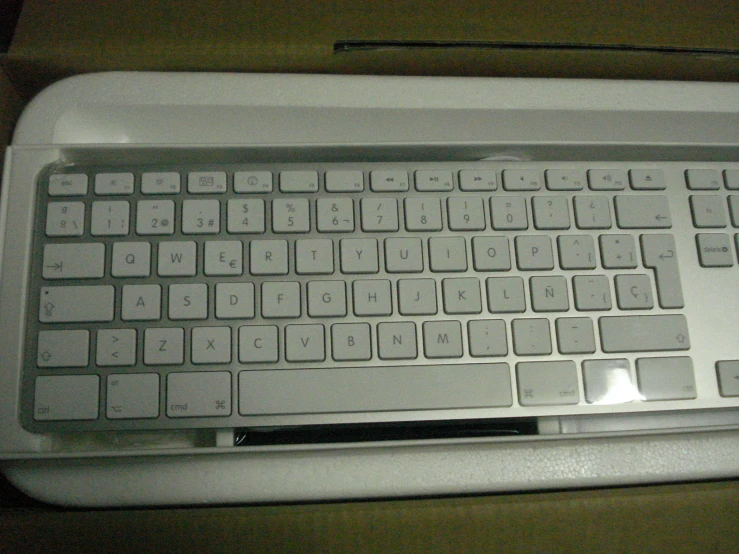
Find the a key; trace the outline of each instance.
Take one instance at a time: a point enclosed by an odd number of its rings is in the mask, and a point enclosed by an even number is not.
[[[286,193],[312,193],[318,191],[318,174],[314,171],[282,171],[279,176],[279,187],[281,192]]]
[[[311,317],[344,317],[347,313],[346,290],[346,284],[342,281],[310,281],[307,286],[308,304],[308,315]]]
[[[525,199],[519,196],[494,196],[490,198],[492,227],[496,230],[523,230],[528,228],[528,219],[526,210]]]
[[[629,171],[631,187],[634,190],[664,190],[666,187],[664,176],[661,170],[657,169],[633,169]]]
[[[287,362],[319,362],[325,360],[325,350],[324,325],[288,325],[285,328],[285,343],[286,347],[285,358]]]
[[[518,386],[519,403],[523,406],[558,405],[571,405],[579,403],[579,394],[577,380],[577,369],[575,363],[571,361],[547,361],[545,362],[521,362],[516,365],[516,371]]]
[[[446,314],[479,314],[482,310],[482,305],[479,279],[473,278],[444,279],[442,283],[444,310]]]
[[[129,195],[134,193],[134,177],[132,173],[100,173],[95,176],[95,182],[94,186],[95,194],[100,195]]]
[[[511,269],[510,253],[508,239],[502,236],[477,236],[472,238],[473,264],[476,271],[507,271]]]
[[[663,195],[616,195],[614,201],[617,224],[621,229],[639,229],[670,228],[672,224],[667,197]]]
[[[531,191],[540,190],[542,185],[542,179],[539,170],[525,169],[521,170],[507,169],[502,171],[503,183],[503,188],[507,191]]]
[[[640,274],[629,274],[615,276],[615,288],[618,307],[623,310],[644,309],[651,309],[653,306],[650,278],[646,275]]]
[[[35,379],[34,400],[34,419],[38,421],[85,420],[94,420],[98,418],[99,386],[99,377],[95,375],[62,375],[58,376],[40,376]]]
[[[434,279],[402,279],[398,281],[398,296],[399,312],[403,315],[433,315],[437,313],[436,283]]]
[[[511,313],[524,312],[526,308],[524,293],[524,288],[523,279],[519,277],[495,277],[486,279],[487,294],[488,298],[488,308],[491,313]]]
[[[325,188],[327,192],[362,192],[364,189],[364,177],[362,171],[343,171],[327,171],[325,175]]]
[[[417,348],[416,327],[414,322],[400,322],[398,323],[381,323],[377,326],[378,342],[378,355],[380,359],[387,360],[414,359],[418,356]]]
[[[85,204],[81,202],[50,202],[47,206],[46,235],[50,237],[83,236],[85,225]]]
[[[353,200],[350,198],[321,198],[317,200],[317,227],[319,232],[354,232],[355,228],[354,219],[354,211]]]
[[[113,374],[108,376],[107,385],[106,418],[111,419],[132,419],[155,418],[159,416],[159,375],[155,373],[136,373],[134,374]]]
[[[586,276],[577,276],[573,277],[573,293],[577,310],[582,311],[587,311],[610,310],[612,306],[611,301],[609,282],[607,277],[603,275],[588,275]]]
[[[141,190],[142,194],[149,195],[165,194],[166,195],[178,194],[181,189],[181,178],[179,173],[175,172],[147,172],[142,174],[141,181]]]
[[[415,187],[417,191],[426,192],[447,192],[453,190],[453,182],[452,173],[448,171],[417,170],[414,175],[415,179]]]
[[[551,240],[548,236],[538,235],[522,235],[515,238],[517,266],[521,270],[546,270],[553,269],[554,263]]]
[[[447,198],[447,214],[449,230],[456,231],[485,230],[485,225],[484,206],[482,198],[477,196],[456,196]]]
[[[184,363],[184,330],[181,328],[147,328],[144,332],[144,363],[147,365],[180,365]]]
[[[377,239],[343,239],[340,241],[341,261],[341,271],[345,274],[372,274],[379,272],[378,251]]]
[[[700,233],[696,235],[696,239],[698,254],[701,266],[706,267],[731,267],[734,263],[734,258],[729,235],[724,233]]]
[[[570,228],[570,219],[567,198],[555,196],[535,196],[532,200],[532,206],[534,225],[536,229],[545,230],[564,230]]]
[[[272,224],[273,232],[278,233],[305,233],[309,232],[311,227],[310,218],[309,201],[305,198],[279,198],[272,201]]]
[[[151,272],[151,244],[148,242],[115,242],[113,246],[111,269],[111,273],[113,277],[148,277]]]
[[[158,275],[163,277],[180,276],[194,276],[196,273],[196,243],[189,241],[176,241],[172,242],[160,242],[158,249],[159,253],[158,258]]]
[[[419,272],[423,271],[422,241],[418,238],[408,237],[410,238],[391,238],[385,239],[384,243],[386,272],[390,273],[406,273]]]
[[[608,359],[606,360],[586,360],[582,362],[585,398],[587,402],[592,404],[607,405],[627,403],[639,398],[639,394],[631,379],[630,366],[628,359]]]
[[[331,331],[332,357],[335,361],[363,361],[370,360],[372,356],[371,341],[371,333],[369,324],[363,323],[353,323],[349,324],[332,324]]]
[[[391,289],[389,280],[356,280],[353,284],[353,295],[354,313],[358,316],[387,316],[392,314]]]
[[[601,250],[601,259],[603,267],[607,269],[614,269],[633,268],[637,267],[637,259],[635,243],[633,236],[629,235],[601,235],[599,239]]]
[[[296,282],[276,282],[262,282],[262,294],[261,299],[262,313],[262,317],[267,318],[296,318],[301,316],[301,296],[300,283]]]
[[[503,320],[495,319],[497,320],[469,320],[468,325],[469,347],[471,356],[478,357],[507,356],[508,352],[505,323]]]
[[[175,203],[171,200],[143,200],[137,202],[136,227],[136,233],[139,235],[170,235],[174,233],[175,223]]]
[[[463,355],[462,338],[462,329],[459,321],[432,321],[423,323],[424,353],[426,357],[431,359],[442,358],[458,358]]]
[[[549,276],[545,277],[530,277],[531,304],[534,311],[539,312],[552,312],[567,311],[569,308],[569,304],[567,292],[567,282],[565,276]]]
[[[370,189],[374,192],[404,192],[409,190],[408,174],[406,171],[388,170],[374,170],[370,172]]]
[[[104,322],[114,320],[115,288],[109,285],[95,285],[93,286],[69,286],[41,287],[39,306],[39,322],[44,323]]]
[[[244,172],[234,172],[234,192],[238,193],[255,194],[265,194],[273,191],[273,177],[271,172],[267,171],[248,171]]]
[[[461,272],[467,270],[467,257],[466,246],[464,237],[434,237],[429,239],[430,269],[434,272]]]
[[[182,230],[183,234],[218,234],[220,231],[220,202],[217,200],[184,200],[182,207]]]
[[[559,236],[557,240],[559,251],[559,261],[561,269],[593,269],[596,267],[594,241],[592,237],[588,235],[568,235],[566,236]]]
[[[303,239],[295,241],[295,271],[299,274],[315,275],[322,274],[326,275],[334,273],[334,265],[333,242],[329,239]]]
[[[660,357],[640,358],[636,359],[636,368],[639,391],[645,401],[692,399],[697,397],[696,385],[691,357],[681,356],[683,357]]]
[[[94,236],[124,236],[128,234],[129,230],[129,214],[130,206],[128,201],[97,201],[92,204],[90,233]]]
[[[239,361],[242,363],[262,363],[277,362],[279,358],[278,345],[278,327],[270,325],[258,325],[256,326],[241,326],[239,329]]]
[[[587,182],[584,171],[575,169],[552,169],[545,172],[547,190],[558,191],[582,190]]]
[[[688,169],[685,174],[688,188],[691,190],[718,190],[721,186],[721,178],[718,171],[711,169]]]
[[[644,267],[654,269],[655,275],[657,295],[660,307],[665,308],[682,308],[684,304],[675,244],[673,235],[656,235],[646,234],[641,236],[641,246]]]
[[[134,329],[100,329],[97,334],[96,364],[99,366],[132,366],[136,364],[137,336],[137,331]]]
[[[204,247],[205,256],[204,271],[205,275],[236,276],[243,274],[243,243],[239,241],[207,241]]]
[[[497,190],[498,186],[497,174],[495,170],[477,170],[472,169],[468,170],[459,170],[459,182],[460,190],[465,191],[490,191]]]
[[[216,372],[209,371],[205,372],[196,372],[168,373],[166,383],[166,415],[171,418],[192,417],[225,417],[231,415],[231,373],[223,371]]]
[[[208,318],[208,285],[204,283],[189,283],[187,284],[174,284],[169,286],[168,311],[169,320],[181,320],[204,319]]]
[[[161,286],[156,284],[150,284],[148,285],[127,285],[122,287],[121,318],[124,321],[133,321],[156,320],[160,319],[161,315]]]
[[[218,319],[251,319],[255,317],[254,294],[254,284],[250,282],[244,283],[233,282],[231,283],[220,283],[216,284],[215,294],[215,314]]]
[[[214,171],[212,172],[192,172],[188,174],[187,183],[187,189],[190,194],[202,194],[225,193],[227,189],[227,180],[225,172]]]
[[[41,368],[72,367],[87,367],[89,359],[90,332],[86,330],[43,330],[38,333],[37,366]]]
[[[439,198],[427,198],[406,198],[404,202],[405,218],[405,226],[407,231],[440,231],[442,227],[441,204]]]
[[[361,213],[362,229],[366,232],[385,232],[398,231],[399,227],[398,222],[398,213],[397,200],[393,198],[363,198],[361,201]]]
[[[604,170],[588,170],[588,176],[589,186],[591,190],[601,191],[622,190],[626,187],[628,180],[625,170],[606,169]]]
[[[639,352],[672,351],[686,350],[690,348],[690,343],[686,318],[682,315],[646,315],[642,316],[631,316],[601,317],[599,320],[602,348],[605,353],[625,352]]]
[[[548,319],[539,319],[529,318],[527,319],[513,319],[512,324],[513,348],[515,353],[522,356],[537,355],[546,355],[551,354],[552,350],[549,323]]]
[[[611,227],[611,219],[609,203],[607,196],[583,195],[574,196],[574,209],[576,225],[579,229],[607,229]]]
[[[48,196],[83,196],[87,194],[88,190],[88,178],[86,174],[53,174],[49,176]]]
[[[105,251],[105,245],[101,243],[89,243],[85,244],[46,244],[44,248],[42,277],[47,280],[62,279],[77,279],[100,278],[104,277]]]
[[[226,364],[231,362],[231,327],[196,327],[192,329],[191,352],[192,364]]]
[[[595,352],[595,342],[592,319],[585,317],[574,317],[570,318],[558,318],[555,325],[559,352],[562,354],[582,354]]]
[[[288,271],[288,244],[286,240],[253,240],[249,242],[250,254],[250,273],[253,275],[287,275]]]
[[[251,198],[249,199],[230,199],[227,203],[227,229],[229,233],[236,234],[261,234],[265,232],[265,205],[264,200]]]

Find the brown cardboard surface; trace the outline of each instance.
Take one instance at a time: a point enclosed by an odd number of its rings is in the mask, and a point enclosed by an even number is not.
[[[18,84],[28,93],[61,76],[82,72],[118,69],[360,73],[439,75],[535,76],[739,80],[739,2],[708,3],[694,0],[606,2],[591,0],[485,1],[415,0],[362,2],[358,0],[308,1],[283,0],[236,2],[225,0],[185,3],[168,0],[26,0],[6,62]],[[360,50],[334,49],[341,41],[371,41]]]
[[[285,506],[158,510],[82,511],[0,510],[0,552],[54,552],[394,552],[547,552],[736,553],[739,549],[739,482],[687,485],[481,497]]]

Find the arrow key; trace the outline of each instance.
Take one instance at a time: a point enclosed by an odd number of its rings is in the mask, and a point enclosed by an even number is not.
[[[634,194],[632,195],[619,195],[614,197],[617,225],[623,229],[648,229],[671,228],[672,226],[667,196],[661,195],[648,195]]]
[[[136,362],[136,329],[105,329],[99,331],[97,335],[97,343],[96,362],[98,366],[133,366]]]
[[[44,279],[50,280],[57,279],[73,279],[102,278],[104,274],[105,252],[105,245],[101,243],[88,243],[84,244],[48,244],[44,245],[43,268],[42,275]]]

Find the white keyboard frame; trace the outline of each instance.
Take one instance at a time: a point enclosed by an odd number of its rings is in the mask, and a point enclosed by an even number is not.
[[[273,150],[275,157],[317,146],[338,152],[386,152],[387,160],[428,156],[436,147],[453,148],[465,159],[542,160],[585,159],[607,146],[614,160],[644,160],[645,147],[657,147],[668,158],[739,162],[739,84],[555,80],[197,74],[113,73],[77,77],[54,84],[30,103],[19,122],[6,156],[0,213],[0,250],[0,457],[3,471],[15,484],[33,496],[64,505],[109,506],[290,501],[474,493],[664,482],[739,477],[739,411],[732,407],[723,412],[556,418],[540,421],[541,436],[515,439],[467,439],[348,445],[241,448],[226,446],[192,448],[187,438],[173,434],[167,448],[109,447],[83,453],[67,440],[64,452],[48,448],[54,437],[29,434],[17,422],[18,360],[22,359],[22,304],[27,280],[23,278],[23,255],[11,246],[30,237],[34,187],[6,186],[9,182],[34,184],[38,169],[57,160],[86,161],[77,148],[127,149],[145,153],[146,148],[208,148],[226,160],[235,147]]]

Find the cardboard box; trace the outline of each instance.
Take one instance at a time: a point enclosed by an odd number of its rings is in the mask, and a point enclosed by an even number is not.
[[[361,2],[345,0],[317,2],[275,0],[240,3],[228,0],[188,3],[159,0],[115,1],[29,0],[24,3],[10,48],[0,58],[0,144],[5,144],[24,102],[46,85],[67,75],[102,70],[159,70],[287,72],[717,80],[739,81],[739,2],[662,1],[646,3],[551,0],[534,2],[436,1]],[[3,486],[0,490],[0,550],[135,551],[227,550],[376,551],[556,551],[739,552],[739,483],[721,483],[478,497],[307,505],[141,511],[59,511],[29,501]]]

